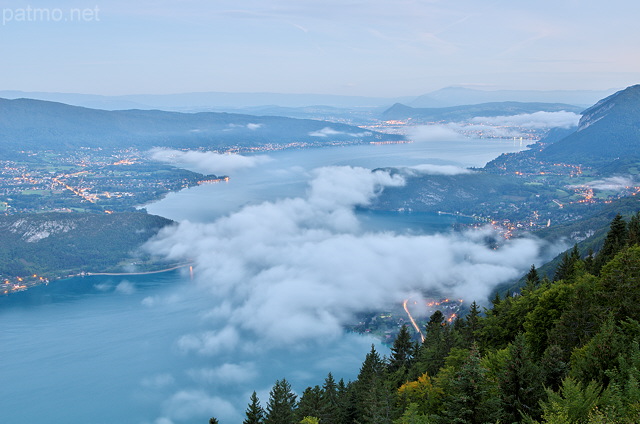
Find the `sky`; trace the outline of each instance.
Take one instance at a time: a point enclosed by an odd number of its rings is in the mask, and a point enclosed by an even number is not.
[[[485,89],[584,89],[601,90],[624,87],[640,82],[640,28],[637,24],[640,2],[633,0],[594,1],[590,0],[541,0],[535,2],[452,0],[184,0],[180,1],[152,0],[129,1],[117,0],[0,1],[0,90],[71,92],[111,95],[132,94],[160,94],[204,91],[310,93],[389,97],[419,95],[451,85]]]

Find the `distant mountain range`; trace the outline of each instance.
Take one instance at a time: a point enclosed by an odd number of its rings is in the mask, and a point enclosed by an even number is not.
[[[365,142],[385,140],[401,140],[403,136],[367,131],[355,126],[334,122],[276,116],[264,116],[219,112],[184,113],[155,110],[130,110],[110,111],[80,107],[54,102],[28,99],[0,100],[0,150],[52,149],[57,150],[72,149],[80,146],[149,148],[159,146],[168,146],[179,148],[239,146],[253,147],[271,144],[343,142]],[[530,152],[545,160],[588,164],[593,160],[599,161],[640,157],[640,84],[620,91],[605,98],[586,110],[577,131],[549,145],[541,152]],[[565,103],[516,102],[515,101],[474,104],[441,108],[420,108],[397,103],[382,113],[382,119],[402,119],[413,118],[416,122],[461,121],[480,116],[514,115],[542,111],[564,111],[581,112],[581,107]],[[301,117],[323,115],[329,119],[348,115],[349,109],[324,106],[298,107],[257,107],[248,108],[255,113],[264,112],[268,115],[284,113]],[[489,93],[493,96],[520,95],[535,93],[546,96],[572,93],[572,97],[594,95],[598,92],[561,92],[503,91],[487,92],[458,88],[450,88],[431,93],[435,97],[451,94],[450,103],[464,95],[467,102],[471,97]],[[205,104],[211,95],[224,93],[195,93],[191,95],[175,95],[186,102],[198,98]],[[361,120],[374,114],[373,109],[354,114]],[[157,101],[169,98],[165,96],[147,96]],[[240,99],[243,94],[227,94],[231,98]],[[304,95],[281,95],[295,97]]]
[[[533,103],[515,102],[512,101],[508,102],[496,102],[439,108],[416,108],[397,103],[385,111],[382,115],[383,119],[390,120],[403,120],[411,118],[415,121],[423,122],[451,121],[456,122],[468,120],[477,117],[484,117],[507,116],[523,114],[528,114],[540,111],[552,112],[565,111],[579,113],[585,108],[568,104],[560,103]]]
[[[60,103],[26,99],[7,100],[0,98],[0,148],[6,151],[42,149],[58,150],[73,149],[81,146],[90,147],[135,147],[144,149],[154,147],[192,148],[199,147],[218,148],[232,146],[253,147],[271,144],[344,142],[349,143],[389,140],[403,140],[402,136],[375,132],[344,124],[305,119],[207,112],[197,113],[184,113],[149,110],[108,111],[72,106]]]
[[[493,91],[487,90],[481,90],[459,87],[447,87],[418,97],[406,104],[412,107],[419,108],[436,108],[496,102],[514,101],[523,102],[564,103],[586,107],[613,93],[617,89],[603,90],[498,90]]]
[[[300,108],[322,106],[338,108],[388,108],[397,102],[416,108],[436,108],[506,101],[550,103],[563,103],[586,107],[616,91],[615,89],[605,90],[482,90],[459,87],[448,87],[422,95],[395,97],[375,97],[311,94],[206,92],[148,95],[142,94],[112,96],[74,93],[30,92],[11,90],[0,91],[0,98],[14,99],[26,98],[58,102],[78,106],[108,110],[140,109],[145,110],[154,109],[191,112],[206,111],[241,111],[246,108],[265,107]],[[287,112],[282,116],[291,116]]]
[[[382,107],[386,108],[396,102],[411,102],[416,96],[409,96],[393,98],[354,96],[311,94],[257,93],[240,93],[206,92],[148,95],[143,94],[135,95],[108,96],[87,94],[71,93],[29,92],[4,90],[0,92],[0,98],[13,99],[26,98],[58,102],[85,107],[109,110],[140,109],[156,109],[174,111],[206,111],[213,108],[222,109],[236,109],[269,106],[275,106],[289,108],[296,108],[321,105],[342,108]]]

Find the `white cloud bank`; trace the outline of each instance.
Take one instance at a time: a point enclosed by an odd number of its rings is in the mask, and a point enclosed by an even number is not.
[[[453,176],[451,175],[469,174],[473,172],[473,171],[467,168],[462,167],[454,165],[446,165],[424,164],[402,168],[406,173],[410,175],[446,175]]]
[[[577,126],[580,119],[581,115],[571,112],[563,111],[553,112],[540,111],[529,114],[523,114],[507,116],[485,117],[476,117],[471,120],[472,123],[500,126],[518,127],[536,129],[563,128],[569,128]]]
[[[455,122],[445,124],[421,125],[410,128],[407,133],[408,138],[416,142],[438,142],[457,141],[475,137],[509,138],[524,136],[523,130],[543,131],[553,128],[570,128],[578,125],[581,115],[566,111],[552,112],[539,111],[534,113],[505,116],[487,117],[476,117],[465,123]]]
[[[374,172],[361,168],[332,167],[316,170],[305,198],[292,198],[245,207],[238,212],[208,224],[184,222],[164,230],[145,247],[172,260],[194,260],[196,278],[210,297],[212,306],[206,317],[212,330],[185,335],[177,342],[180,350],[206,356],[270,346],[288,346],[336,337],[342,333],[342,325],[351,321],[355,312],[387,308],[408,296],[428,292],[439,292],[469,300],[484,301],[496,285],[521,276],[531,264],[539,262],[541,242],[526,238],[507,241],[498,249],[489,248],[485,240],[493,234],[489,229],[456,234],[410,235],[365,232],[360,227],[353,207],[367,205],[385,187],[403,185],[403,178],[380,171]],[[224,375],[227,369],[212,370],[209,375]]]
[[[608,191],[614,191],[618,192],[635,186],[634,180],[632,176],[614,176],[598,180],[594,180],[589,182],[582,185],[572,185],[567,187],[572,188],[590,188],[595,190]]]
[[[323,129],[307,133],[309,136],[316,137],[326,138],[327,137],[341,135],[347,135],[353,137],[361,137],[370,135],[373,133],[366,131],[358,133],[349,133],[341,131],[335,130],[329,127],[324,127]]]
[[[216,414],[218,416],[233,416],[236,412],[232,404],[226,400],[216,396],[211,396],[204,391],[196,390],[183,390],[174,394],[171,398],[164,402],[163,408],[165,416],[158,419],[156,423],[172,423],[177,421],[182,422],[195,419],[204,416]]]
[[[412,127],[408,130],[407,135],[409,139],[415,142],[436,142],[457,141],[466,139],[468,138],[449,125],[423,125]]]
[[[229,174],[242,169],[254,167],[260,164],[271,160],[267,155],[245,156],[237,154],[222,154],[214,152],[191,151],[186,151],[164,148],[154,148],[148,152],[151,159],[162,162],[171,164],[189,169],[199,173],[220,175]]]
[[[226,386],[233,384],[237,384],[248,383],[255,380],[259,374],[254,363],[248,362],[244,362],[239,364],[233,363],[226,363],[214,368],[206,368],[192,369],[188,370],[187,375],[195,381],[210,384],[216,384]]]

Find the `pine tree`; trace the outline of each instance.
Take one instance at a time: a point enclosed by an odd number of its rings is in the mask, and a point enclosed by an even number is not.
[[[628,234],[627,243],[630,247],[637,244],[640,244],[640,211],[633,215],[630,219],[627,226],[628,230]]]
[[[571,359],[571,368],[569,374],[571,377],[585,384],[594,381],[605,386],[609,383],[611,372],[615,369],[618,364],[618,356],[625,352],[629,345],[629,340],[611,316],[605,321],[600,329],[587,344],[579,349],[574,349]]]
[[[246,411],[246,418],[243,422],[243,424],[263,424],[264,420],[265,411],[261,406],[259,400],[255,391],[254,391],[250,398],[250,402]]]
[[[564,362],[568,361],[574,348],[582,346],[590,339],[597,330],[599,320],[597,319],[598,303],[601,298],[596,292],[596,278],[589,274],[578,277],[573,285],[566,287],[566,291],[570,297],[562,304],[558,304],[557,310],[561,313],[558,318],[555,313],[544,312],[546,319],[552,321],[553,327],[546,328],[548,339],[547,344],[556,345],[561,349],[561,357]],[[553,298],[557,300],[560,296],[554,293]],[[536,331],[545,331],[538,325]],[[553,388],[558,389],[560,381],[556,381],[557,385]],[[548,297],[544,293],[541,297]],[[540,349],[547,349],[543,345]],[[551,288],[549,292],[555,289]]]
[[[354,383],[350,382],[345,385],[344,379],[340,379],[337,385],[338,403],[338,409],[339,413],[335,423],[338,424],[351,424],[355,422],[357,418],[357,401],[356,396],[357,394]]]
[[[500,295],[500,293],[496,292],[493,299],[491,301],[492,306],[487,312],[487,314],[494,314],[498,309],[502,301],[502,299]]]
[[[561,347],[557,345],[550,345],[545,351],[540,361],[540,365],[542,372],[543,386],[555,391],[558,390],[567,374],[569,366],[567,361],[564,358],[564,353]]]
[[[525,280],[526,282],[526,286],[525,286],[527,290],[531,291],[538,287],[540,284],[540,280],[536,267],[532,264],[530,269],[526,276]]]
[[[639,422],[640,416],[640,347],[638,341],[634,340],[631,344],[628,354],[618,358],[618,366],[610,373],[612,380],[609,386],[607,395],[610,397],[609,405],[614,406],[615,415],[614,419],[618,422]]]
[[[618,213],[612,221],[610,225],[610,229],[606,237],[602,247],[595,259],[595,270],[598,275],[603,266],[613,258],[627,243],[628,237],[627,226],[622,216]]]
[[[411,339],[411,335],[406,324],[401,327],[401,328],[391,348],[391,356],[389,362],[389,371],[394,372],[403,368],[407,371],[409,369],[413,360],[414,349],[414,345]]]
[[[265,424],[295,424],[296,420],[295,414],[296,402],[296,395],[292,392],[291,387],[286,378],[275,382],[274,386],[270,392],[270,397],[268,403],[267,403]]]
[[[477,340],[481,326],[480,315],[480,309],[477,303],[474,300],[471,305],[468,313],[464,319],[464,325],[462,329],[464,347],[468,348]]]
[[[387,368],[389,375],[389,383],[396,389],[410,379],[409,375],[414,362],[414,356],[416,352],[416,345],[411,339],[411,335],[407,326],[403,325],[398,334],[391,349],[391,355]]]
[[[640,320],[640,291],[637,284],[640,280],[640,246],[634,246],[623,250],[613,259],[601,269],[600,285],[599,289],[601,293],[598,297],[601,311],[600,315],[604,317],[608,314],[613,314],[616,319],[622,320],[629,318],[636,320]]]
[[[391,404],[389,391],[385,386],[385,365],[372,344],[371,350],[366,356],[357,379],[354,384],[357,417],[357,421],[362,424],[382,424],[390,422],[390,412]]]
[[[554,283],[556,281],[563,280],[570,274],[572,265],[570,261],[570,257],[568,253],[564,251],[562,258],[560,262],[556,268],[553,278]]]
[[[490,384],[485,375],[487,370],[481,364],[481,358],[477,347],[474,343],[460,370],[456,373],[451,385],[451,392],[445,394],[444,409],[448,418],[446,422],[462,424],[479,424],[489,422],[495,422],[500,409],[498,405],[499,401],[490,389]]]
[[[329,373],[324,382],[321,393],[321,400],[320,419],[322,423],[336,424],[340,422],[340,403],[338,387],[331,373]]]
[[[544,394],[540,368],[534,361],[530,350],[523,335],[519,334],[508,348],[507,352],[506,367],[499,375],[499,387],[504,410],[506,414],[506,422],[520,422],[523,413],[531,417],[537,417],[540,413],[539,402]]]
[[[554,276],[553,281],[557,281],[562,280],[568,281],[572,279],[576,274],[576,270],[575,266],[580,259],[580,254],[576,243],[570,252],[565,252],[560,263],[556,269]]]
[[[420,347],[417,354],[417,369],[414,369],[414,373],[413,378],[416,378],[426,371],[430,375],[436,375],[441,367],[443,366],[446,358],[453,345],[453,338],[451,334],[451,330],[441,311],[436,311],[431,316],[429,321],[426,326],[426,333],[424,341]]]
[[[322,389],[317,385],[313,387],[307,387],[304,391],[297,405],[296,414],[298,422],[306,417],[315,417],[319,416],[322,408]]]
[[[595,256],[594,252],[592,248],[589,248],[588,253],[587,251],[587,256],[584,258],[585,270],[591,274],[596,274],[595,267]]]

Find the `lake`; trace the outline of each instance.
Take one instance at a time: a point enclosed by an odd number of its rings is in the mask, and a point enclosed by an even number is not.
[[[269,389],[276,379],[287,378],[299,394],[308,385],[321,384],[330,370],[336,378],[354,379],[373,342],[382,353],[388,353],[387,348],[371,338],[349,334],[335,334],[314,342],[308,339],[279,346],[264,340],[244,343],[251,335],[238,333],[237,349],[214,349],[189,335],[196,334],[210,335],[220,317],[212,312],[211,293],[192,279],[186,270],[144,276],[75,278],[52,283],[0,299],[0,354],[4,361],[0,374],[0,421],[4,423],[27,424],[42,422],[73,424],[109,423],[188,424],[205,423],[213,415],[223,423],[241,423],[252,390],[256,390],[264,407],[267,401]],[[269,152],[270,161],[232,174],[229,183],[204,185],[173,194],[147,207],[147,211],[176,220],[211,222],[235,212],[244,206],[305,194],[311,170],[324,166],[360,166],[370,168],[427,164],[469,166],[481,166],[502,152],[522,150],[511,141],[485,140],[467,140],[458,142],[355,146]],[[359,214],[362,224],[371,231],[427,233],[446,230],[459,218],[425,214],[374,213],[363,211]]]

